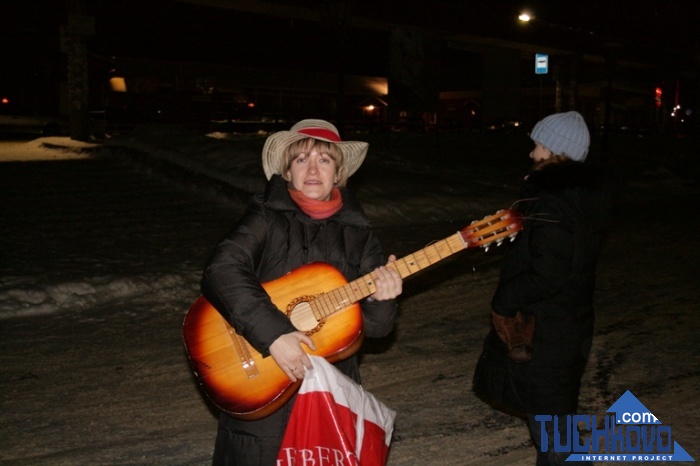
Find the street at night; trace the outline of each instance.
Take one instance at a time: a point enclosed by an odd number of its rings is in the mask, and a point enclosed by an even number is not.
[[[205,153],[229,174],[258,163],[257,142],[230,145],[201,137],[143,135],[110,144],[109,150],[47,149],[38,144],[25,151],[27,161],[0,162],[3,209],[2,281],[0,286],[2,389],[1,457],[4,465],[129,464],[209,464],[216,430],[216,416],[193,377],[182,343],[182,319],[197,294],[201,269],[210,249],[241,212],[244,202],[209,183],[198,184],[188,156]],[[697,179],[680,143],[672,159],[660,159],[652,153],[618,151],[619,160],[632,154],[645,162],[623,163],[627,177],[599,268],[596,331],[592,356],[584,377],[580,411],[601,416],[628,389],[663,423],[672,427],[675,440],[697,458],[698,387],[698,262]],[[388,464],[393,466],[442,465],[531,465],[533,450],[523,422],[492,409],[471,393],[471,377],[488,325],[489,302],[497,281],[501,249],[465,251],[406,281],[397,330],[390,339],[367,342],[361,366],[364,387],[398,414]],[[507,144],[480,137],[399,134],[373,139],[369,158],[350,185],[365,203],[387,251],[404,256],[512,202],[517,193],[518,173],[529,146],[524,135]],[[440,143],[444,167],[427,170],[420,149]],[[174,168],[174,152],[163,153],[167,141],[191,151],[178,156],[190,175]],[[239,178],[238,187],[261,182],[260,167]],[[464,146],[480,147],[479,157],[463,155]],[[624,141],[631,149],[654,144]],[[237,162],[225,153],[238,146]]]

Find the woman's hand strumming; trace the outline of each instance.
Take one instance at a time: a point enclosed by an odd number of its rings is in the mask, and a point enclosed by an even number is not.
[[[297,331],[291,333],[285,334],[277,338],[270,346],[269,350],[271,355],[280,368],[281,368],[293,383],[303,378],[307,370],[313,367],[311,362],[306,352],[302,348],[301,343],[306,344],[310,349],[315,350],[315,345],[311,338],[301,331]]]

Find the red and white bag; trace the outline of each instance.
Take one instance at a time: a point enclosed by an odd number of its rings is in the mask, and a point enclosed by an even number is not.
[[[326,466],[383,466],[386,462],[396,414],[368,392],[321,357],[310,356],[314,369],[307,372],[299,390],[278,456],[277,466],[301,466],[305,465]]]

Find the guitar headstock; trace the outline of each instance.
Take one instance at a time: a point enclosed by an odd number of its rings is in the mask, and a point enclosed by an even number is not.
[[[500,246],[506,239],[513,240],[522,227],[523,220],[521,215],[511,208],[497,211],[495,214],[488,216],[481,220],[475,221],[465,228],[459,231],[468,248],[469,247],[484,247],[487,251],[493,243]]]

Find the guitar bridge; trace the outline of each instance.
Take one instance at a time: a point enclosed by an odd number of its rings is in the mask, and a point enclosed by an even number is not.
[[[259,372],[254,360],[249,351],[247,342],[239,335],[235,331],[233,328],[229,328],[228,332],[237,355],[238,355],[241,366],[249,379],[259,375]]]

